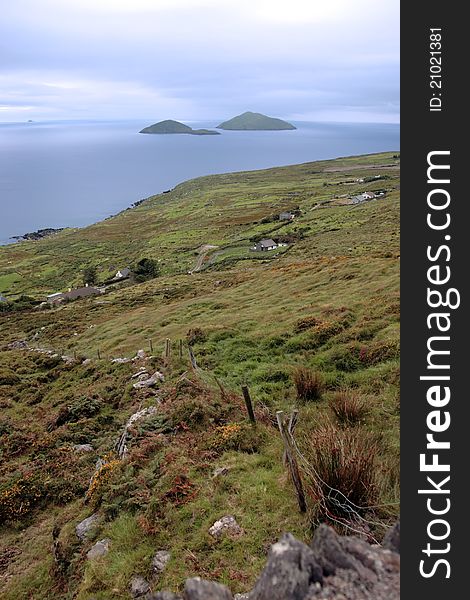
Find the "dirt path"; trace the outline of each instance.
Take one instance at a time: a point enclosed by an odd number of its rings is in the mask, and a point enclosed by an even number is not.
[[[197,250],[198,256],[195,266],[191,272],[196,272],[200,271],[203,265],[205,259],[211,250],[218,248],[218,246],[208,244],[200,246]]]

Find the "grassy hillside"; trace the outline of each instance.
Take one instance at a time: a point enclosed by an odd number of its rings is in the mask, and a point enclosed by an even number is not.
[[[146,256],[160,261],[161,277],[52,309],[28,308],[0,314],[2,337],[0,380],[2,462],[0,496],[1,547],[0,586],[4,598],[128,598],[130,577],[143,574],[155,589],[180,589],[184,578],[195,574],[228,583],[234,592],[248,590],[262,566],[268,546],[286,529],[307,540],[316,521],[329,518],[311,468],[322,449],[337,446],[332,455],[355,451],[372,474],[365,497],[352,484],[350,492],[362,508],[355,526],[379,538],[380,526],[398,512],[399,334],[399,164],[393,152],[251,172],[204,177],[185,183],[111,219],[80,230],[68,230],[43,240],[0,248],[0,291],[11,299],[24,294],[38,298],[80,283],[83,269],[95,264],[101,280]],[[282,443],[275,426],[275,410],[300,410],[297,436],[309,513],[299,514],[294,490],[282,462]],[[130,415],[144,407],[156,407],[156,414],[133,427],[124,461],[113,454],[114,445]],[[217,542],[207,533],[210,526],[225,514],[234,514],[245,534]],[[80,544],[73,531],[77,522],[97,511],[103,517],[91,540]],[[166,381],[153,388],[133,388],[138,368],[163,372]],[[168,548],[173,555],[162,577],[152,580],[150,564],[154,552]],[[248,425],[240,385],[248,383],[255,405],[257,428]],[[94,540],[111,539],[109,554],[93,561],[85,556]],[[255,253],[249,248],[263,236],[288,244],[268,253]],[[347,196],[385,189],[385,196],[357,205],[348,204]],[[149,355],[151,342],[154,359],[112,364],[111,358],[132,356],[142,347]],[[98,456],[106,465],[90,494],[89,485]],[[283,210],[299,211],[291,223],[274,218]],[[199,368],[193,372],[187,359],[187,344],[191,345]],[[80,454],[73,444],[92,444],[93,452]],[[17,340],[26,340],[29,350],[6,346]],[[164,340],[171,339],[171,356],[163,358]],[[212,477],[218,467],[227,467],[227,475]],[[51,550],[53,528],[57,534],[55,555]],[[49,349],[60,356],[38,352],[34,348]],[[179,339],[183,340],[183,357],[179,357]],[[306,377],[308,394],[301,392]]]

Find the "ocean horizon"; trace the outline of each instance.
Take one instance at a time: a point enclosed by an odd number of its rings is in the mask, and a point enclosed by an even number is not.
[[[292,122],[298,129],[285,131],[222,131],[220,136],[160,135],[145,135],[137,133],[151,122],[140,120],[112,121],[47,121],[27,123],[0,123],[0,245],[14,242],[13,237],[46,228],[84,227],[118,213],[138,201],[172,188],[183,181],[204,175],[260,169],[362,154],[399,150],[400,125],[375,123],[334,123]],[[185,122],[195,128],[215,128],[214,123],[205,121]]]

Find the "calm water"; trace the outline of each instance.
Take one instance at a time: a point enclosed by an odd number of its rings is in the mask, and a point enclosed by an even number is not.
[[[260,132],[222,132],[220,136],[158,135],[144,135],[136,133],[149,122],[59,122],[0,125],[0,243],[6,243],[12,236],[47,227],[84,226],[116,213],[138,200],[168,189],[185,180],[207,174],[256,169],[351,155],[399,149],[399,129],[398,125],[295,123],[298,129],[294,131]],[[190,123],[195,127],[211,127],[214,123]]]

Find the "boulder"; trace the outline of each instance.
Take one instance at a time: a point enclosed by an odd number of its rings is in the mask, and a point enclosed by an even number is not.
[[[290,534],[285,534],[270,550],[267,564],[249,596],[250,600],[304,600],[311,586],[317,582],[321,585],[322,579],[322,569],[318,564],[313,550],[303,543],[297,540]]]
[[[130,583],[130,593],[133,598],[138,598],[144,596],[150,592],[150,586],[143,576],[138,575],[133,577]]]
[[[230,591],[226,586],[216,583],[203,580],[197,576],[186,580],[183,596],[183,600],[233,600],[233,597]]]
[[[395,552],[399,554],[400,552],[400,521],[397,521],[393,527],[387,531],[386,535],[385,535],[382,543],[383,547],[387,549]]]
[[[164,376],[160,372],[156,371],[152,376],[146,379],[144,379],[140,380],[133,384],[133,388],[137,389],[156,386],[155,385],[158,383],[164,381]]]
[[[143,349],[139,349],[136,354],[134,360],[142,360],[146,359],[146,353]]]
[[[97,527],[101,518],[98,513],[94,513],[82,521],[76,526],[75,531],[77,536],[81,541],[85,541],[93,532]]]
[[[166,566],[169,561],[171,557],[171,552],[164,550],[159,550],[154,556],[152,560],[152,569],[154,574],[157,575],[161,574],[165,570]]]
[[[209,530],[209,534],[215,538],[218,539],[222,538],[224,535],[239,536],[243,534],[243,530],[238,524],[234,517],[229,515],[223,517],[212,525]]]
[[[123,358],[119,357],[111,360],[112,363],[123,364],[125,364],[133,361],[129,358]]]
[[[94,450],[93,446],[90,444],[76,444],[72,447],[75,453],[84,453],[93,452]]]
[[[111,540],[109,538],[105,538],[95,543],[92,547],[87,553],[87,558],[91,560],[97,558],[104,556],[108,553],[109,549],[109,545]]]

